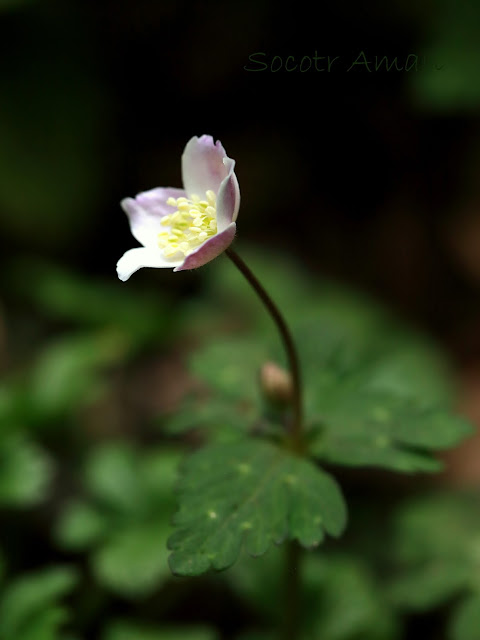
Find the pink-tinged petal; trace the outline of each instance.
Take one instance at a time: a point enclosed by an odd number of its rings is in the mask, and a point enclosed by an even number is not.
[[[204,135],[199,138],[195,136],[187,143],[182,156],[182,175],[183,185],[188,195],[194,194],[203,198],[207,190],[213,190],[217,195],[222,181],[228,176],[228,169],[224,164],[223,160],[227,157],[226,153],[219,140],[215,144],[212,137]]]
[[[168,197],[185,197],[185,192],[183,189],[171,188],[161,188],[161,187],[140,193],[134,198],[125,198],[121,203],[122,207],[128,215],[131,231],[134,237],[145,247],[152,247],[157,246],[158,234],[162,229],[160,226],[160,221],[164,216],[174,212],[176,208],[166,204]]]
[[[235,161],[229,158],[224,158],[223,162],[228,171],[227,177],[222,182],[219,189],[216,202],[217,220],[217,227],[219,232],[223,231],[229,224],[237,219],[240,203],[240,194],[238,181],[234,172]]]
[[[176,267],[182,264],[183,259],[177,260],[168,260],[159,249],[141,247],[129,250],[121,257],[117,264],[117,273],[120,280],[125,281],[135,272],[141,268],[145,267],[162,268],[171,268]]]
[[[217,234],[201,245],[198,249],[187,256],[183,263],[175,268],[174,271],[179,271],[197,268],[212,260],[225,251],[232,242],[234,238],[236,230],[236,225],[233,221],[225,230]]]

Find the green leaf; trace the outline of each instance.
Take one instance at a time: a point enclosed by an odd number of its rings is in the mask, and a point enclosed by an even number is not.
[[[465,420],[451,414],[452,395],[444,359],[429,342],[398,326],[388,315],[371,302],[344,292],[330,285],[294,321],[293,328],[299,350],[304,382],[304,399],[307,419],[316,427],[312,433],[311,452],[321,459],[340,464],[358,466],[377,466],[402,471],[438,471],[442,464],[432,456],[435,451],[453,446],[473,431]],[[260,432],[269,426],[267,407],[260,393],[258,371],[267,360],[284,361],[280,341],[267,336],[262,340],[248,334],[242,337],[218,337],[214,343],[198,348],[190,360],[192,373],[208,386],[209,395],[203,403],[189,398],[171,420],[167,430],[180,432],[194,426],[209,430],[208,436],[228,438],[250,431]],[[234,417],[229,420],[228,413],[233,408]]]
[[[171,576],[167,560],[168,555],[166,542],[171,529],[170,523],[174,508],[173,490],[176,479],[179,456],[177,451],[164,448],[141,453],[126,442],[117,442],[98,447],[89,457],[85,468],[86,483],[90,498],[70,503],[60,516],[55,538],[63,548],[77,550],[89,547],[92,570],[102,584],[115,592],[127,597],[147,596]]]
[[[307,625],[309,632],[305,637],[326,640],[353,640],[359,638],[367,638],[371,640],[391,640],[399,636],[396,621],[391,608],[364,563],[358,559],[342,555],[335,555],[328,557],[311,556],[305,564],[304,578],[307,594],[305,615],[308,620]]]
[[[268,344],[266,345],[251,339],[251,336],[238,337],[228,336],[212,342],[200,349],[195,350],[190,359],[190,368],[192,373],[206,383],[210,389],[215,391],[225,402],[240,401],[244,403],[248,401],[256,407],[260,401],[258,378],[260,368],[269,358]]]
[[[312,386],[313,393],[320,393],[319,384],[325,376],[339,382],[346,371],[362,367],[364,376],[378,388],[437,404],[451,397],[445,359],[428,339],[403,326],[380,304],[367,296],[327,280],[317,281],[313,285],[309,274],[301,270],[289,258],[278,253],[269,253],[263,247],[246,249],[247,262],[255,267],[255,272],[261,274],[264,285],[283,312],[294,334],[301,358],[305,384]],[[276,348],[278,338],[270,339],[273,329],[272,319],[233,268],[212,269],[207,283],[211,288],[211,303],[217,309],[219,296],[227,298],[229,311],[238,323],[238,317],[245,318],[245,326],[264,326],[267,331],[268,342]],[[263,339],[258,345],[264,352],[266,343]],[[271,348],[266,349],[271,359],[273,354]]]
[[[414,400],[416,405],[428,407],[434,406],[450,410],[454,407],[456,395],[452,375],[444,354],[437,348],[429,342],[426,336],[420,336],[408,331],[398,330],[385,334],[381,352],[376,354],[365,374],[365,378],[369,389],[390,393],[402,397]]]
[[[59,542],[63,548],[71,550],[80,550],[89,547],[103,537],[108,529],[108,518],[99,510],[85,502],[75,501],[70,501],[61,513],[55,528],[55,537]]]
[[[479,25],[480,13],[477,3],[459,3],[452,0],[444,0],[436,4],[436,10],[430,15],[430,33],[426,31],[425,64],[420,67],[421,71],[408,74],[411,85],[411,94],[416,104],[421,108],[441,112],[451,112],[477,109],[480,102],[480,90],[476,81],[476,74],[480,60],[480,53],[477,45],[480,35]]]
[[[162,431],[172,435],[178,435],[194,429],[207,432],[209,441],[216,440],[233,440],[243,438],[248,428],[259,426],[258,406],[244,402],[237,404],[229,402],[220,394],[216,394],[210,397],[202,397],[190,393],[182,402],[182,406],[162,421]]]
[[[118,442],[97,447],[90,456],[87,462],[85,473],[86,485],[89,491],[105,505],[120,512],[131,512],[142,511],[144,506],[144,499],[139,471],[141,465],[135,450],[129,443]]]
[[[340,341],[338,327],[318,338],[318,327],[307,324],[299,333],[305,384],[305,404],[312,423],[318,427],[312,434],[311,452],[321,459],[340,464],[358,466],[378,466],[401,471],[438,471],[442,465],[431,456],[433,452],[453,446],[473,431],[465,420],[449,413],[446,376],[442,371],[441,360],[430,349],[404,337],[401,350],[393,349],[387,356],[383,351],[386,337],[368,354],[364,342],[361,347]],[[262,364],[269,359],[278,359],[279,345],[270,348],[268,339],[262,344],[249,336],[241,338],[225,338],[196,351],[191,360],[192,372],[207,384],[213,395],[202,404],[189,400],[171,421],[171,429],[179,431],[195,426],[238,435],[253,427],[261,429],[265,419],[259,387],[258,372]],[[429,385],[418,381],[419,376],[435,381]],[[235,407],[233,422],[227,419],[231,406]],[[441,398],[441,407],[433,403]],[[330,339],[336,330],[338,336]]]
[[[59,626],[65,618],[63,611],[56,606],[56,601],[71,591],[78,579],[76,572],[70,567],[57,567],[22,576],[8,586],[0,601],[0,637],[10,640],[17,640],[21,638],[40,640],[53,638],[53,629]],[[38,628],[38,635],[34,634]]]
[[[312,286],[310,275],[300,270],[287,257],[277,253],[270,254],[263,248],[246,250],[247,260],[262,277],[262,281],[280,308],[285,311],[286,318],[294,333],[305,373],[305,383],[314,385],[318,393],[318,380],[322,380],[325,373],[337,381],[353,367],[357,370],[361,366],[364,376],[377,388],[422,400],[428,404],[439,404],[452,397],[445,359],[436,347],[425,337],[401,325],[393,315],[375,301],[360,293],[324,280]],[[228,298],[228,308],[235,318],[242,317],[255,321],[261,319],[268,331],[268,338],[273,332],[272,320],[235,270],[227,268],[220,269],[214,268],[209,275],[208,285],[212,287],[211,298],[217,314],[218,298],[224,296]],[[259,341],[260,349],[265,351],[265,341]],[[270,359],[272,355],[271,348],[266,348]],[[271,342],[275,346],[279,340],[275,337]],[[215,368],[210,373],[215,376]]]
[[[425,611],[443,604],[462,590],[468,585],[472,569],[464,564],[459,564],[452,561],[438,559],[438,562],[432,562],[396,575],[393,583],[388,591],[391,602],[396,606],[421,611]]]
[[[177,470],[180,458],[179,452],[165,448],[150,451],[142,454],[127,442],[117,442],[99,446],[90,456],[86,465],[85,476],[88,491],[101,503],[115,512],[137,517],[150,514],[153,507],[172,502],[171,494],[177,475]]]
[[[105,373],[109,367],[122,361],[127,351],[128,346],[121,334],[116,331],[107,331],[83,335],[79,334],[68,335],[47,346],[35,364],[30,381],[29,398],[36,411],[47,418],[59,416],[80,406],[84,406],[101,395],[105,386]]]
[[[424,407],[407,398],[366,388],[357,381],[352,381],[351,385],[324,395],[318,403],[322,426],[313,434],[311,448],[313,454],[321,459],[340,464],[356,466],[379,466],[400,471],[434,471],[440,469],[442,465],[431,457],[432,451],[448,448],[472,433],[472,427],[462,418],[451,415],[442,409]]]
[[[428,496],[407,504],[396,513],[394,524],[394,535],[392,557],[396,569],[391,578],[389,589],[389,596],[396,605],[419,610],[424,610],[441,604],[460,592],[473,587],[478,581],[475,568],[478,561],[478,533],[480,529],[480,500],[478,495],[472,494],[448,494]]]
[[[165,518],[151,524],[141,523],[127,527],[111,535],[106,543],[95,552],[92,559],[94,570],[100,582],[116,592],[129,597],[137,597],[149,594],[163,582],[171,577],[168,561],[167,539],[171,531],[168,512]]]
[[[69,616],[67,611],[62,608],[53,608],[53,607],[38,613],[34,618],[30,620],[22,627],[21,634],[22,640],[59,640],[59,628],[65,623]],[[19,636],[14,635],[11,640],[15,640]]]
[[[471,566],[478,554],[478,531],[480,531],[480,497],[477,493],[452,492],[448,493],[428,495],[409,502],[398,509],[395,515],[394,528],[395,533],[393,551],[399,563],[410,565],[427,561],[441,559]]]
[[[46,454],[35,444],[18,432],[5,435],[0,440],[0,504],[24,506],[28,506],[36,503],[45,497],[52,474],[52,465]]]
[[[259,375],[261,366],[272,357],[268,342],[257,341],[250,336],[228,336],[198,348],[192,353],[189,361],[191,373],[208,387],[197,393],[191,393],[183,401],[182,406],[166,419],[165,429],[168,433],[177,434],[193,429],[199,429],[207,432],[209,441],[233,441],[252,431],[258,433],[271,428],[270,422],[262,413],[262,400]]]
[[[480,593],[476,592],[461,602],[455,609],[449,623],[449,629],[448,636],[450,640],[478,640],[480,627]]]
[[[141,481],[144,494],[151,504],[159,505],[172,504],[172,493],[178,478],[178,469],[182,456],[179,450],[171,449],[163,446],[143,453],[140,466],[138,473]]]
[[[243,543],[249,554],[256,556],[264,554],[272,542],[279,543],[287,538],[296,539],[305,547],[314,547],[321,543],[325,533],[335,536],[341,535],[346,524],[346,508],[341,492],[333,478],[306,460],[296,457],[269,443],[253,439],[233,444],[210,445],[196,453],[186,462],[179,489],[180,507],[173,521],[177,531],[169,538],[169,547],[173,552],[168,561],[173,573],[179,575],[198,575],[210,569],[225,569],[235,562]]]
[[[218,640],[218,635],[215,631],[202,627],[193,626],[191,627],[179,627],[171,628],[161,627],[157,629],[138,625],[127,621],[119,620],[110,625],[102,637],[102,640]]]
[[[322,315],[324,311],[320,306],[316,315],[305,317],[294,328],[303,368],[305,385],[305,403],[309,414],[322,416],[333,408],[347,404],[344,412],[348,411],[349,405],[361,402],[364,395],[383,395],[394,402],[408,401],[418,408],[433,408],[451,410],[453,403],[453,390],[445,359],[426,339],[406,330],[379,313],[366,322],[355,329],[340,318],[336,322]],[[356,412],[356,407],[352,407],[351,413]]]

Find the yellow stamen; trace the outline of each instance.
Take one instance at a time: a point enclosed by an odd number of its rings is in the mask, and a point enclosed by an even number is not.
[[[216,194],[209,189],[205,195],[206,200],[201,200],[197,194],[191,194],[189,198],[181,197],[177,199],[169,197],[165,203],[172,207],[177,207],[174,212],[163,217],[159,223],[163,226],[168,228],[158,233],[158,244],[167,258],[173,257],[179,254],[188,255],[205,241],[217,233],[216,206]]]

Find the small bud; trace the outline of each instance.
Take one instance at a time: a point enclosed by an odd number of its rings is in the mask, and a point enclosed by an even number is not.
[[[260,374],[260,382],[263,393],[269,401],[276,405],[285,406],[291,403],[293,395],[293,387],[291,375],[288,371],[282,368],[274,362],[267,362],[261,367]]]

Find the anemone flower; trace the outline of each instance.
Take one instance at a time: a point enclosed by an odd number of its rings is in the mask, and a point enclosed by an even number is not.
[[[197,268],[217,257],[232,243],[236,230],[236,220],[240,202],[239,186],[234,171],[235,161],[228,157],[220,141],[214,142],[212,136],[204,135],[199,138],[194,136],[187,144],[181,158],[183,189],[160,187],[140,193],[134,198],[126,198],[120,203],[128,216],[132,235],[144,246],[128,250],[117,263],[117,272],[120,279],[125,282],[134,272],[143,267],[171,268],[175,271]]]

